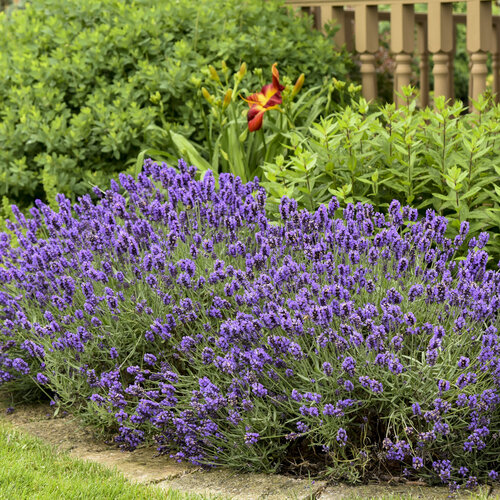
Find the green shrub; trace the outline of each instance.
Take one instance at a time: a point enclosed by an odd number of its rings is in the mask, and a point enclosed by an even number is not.
[[[248,0],[203,0],[197,1],[139,0],[129,3],[116,0],[41,0],[0,16],[0,71],[4,80],[0,92],[0,195],[26,206],[33,197],[51,199],[56,190],[70,195],[86,193],[89,182],[95,184],[107,183],[110,177],[126,167],[144,146],[160,147],[165,138],[147,127],[167,122],[172,129],[197,139],[195,132],[201,129],[201,118],[196,101],[203,74],[200,68],[225,60],[230,67],[238,67],[243,60],[252,68],[264,68],[266,73],[276,60],[282,71],[294,79],[302,72],[307,75],[307,85],[317,85],[326,75],[344,77],[350,64],[346,55],[333,52],[330,39],[311,29],[310,20],[293,17],[280,1]]]
[[[290,133],[294,152],[286,158],[280,157],[264,166],[267,182],[263,183],[272,195],[276,206],[283,195],[295,197],[301,206],[311,210],[326,202],[334,195],[343,202],[369,202],[379,209],[389,206],[393,198],[409,204],[422,211],[430,207],[450,219],[449,236],[457,233],[462,221],[470,221],[472,232],[488,229],[491,233],[489,251],[497,259],[499,255],[500,197],[500,106],[483,99],[478,103],[483,112],[463,115],[464,106],[459,102],[447,107],[442,98],[437,100],[437,110],[416,110],[416,101],[408,98],[408,105],[396,111],[393,104],[387,104],[376,113],[367,114],[368,106],[363,99],[313,125],[306,134],[296,132]],[[405,89],[408,95],[412,89]]]

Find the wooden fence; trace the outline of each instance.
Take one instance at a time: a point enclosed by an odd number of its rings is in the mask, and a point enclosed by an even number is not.
[[[419,59],[419,78],[422,107],[429,104],[429,57],[432,53],[434,88],[434,95],[442,95],[453,100],[454,94],[453,75],[457,41],[457,25],[462,24],[466,25],[466,48],[469,54],[469,97],[474,100],[486,90],[488,73],[487,58],[490,53],[493,76],[493,90],[499,103],[500,91],[500,16],[493,15],[493,3],[489,0],[448,1],[432,0],[413,2],[406,0],[387,0],[380,2],[373,0],[285,0],[297,10],[311,13],[314,17],[316,28],[322,29],[325,24],[333,22],[341,27],[335,36],[335,42],[339,47],[345,45],[348,50],[358,52],[361,64],[362,90],[364,97],[370,100],[377,97],[376,61],[375,54],[379,49],[379,21],[390,21],[390,49],[394,58],[394,79],[395,103],[400,104],[399,92],[402,86],[410,85],[412,77],[412,59],[417,54]],[[466,14],[453,13],[453,4],[466,4]],[[426,12],[415,12],[415,4],[426,5]],[[391,11],[379,11],[379,5],[388,5]]]

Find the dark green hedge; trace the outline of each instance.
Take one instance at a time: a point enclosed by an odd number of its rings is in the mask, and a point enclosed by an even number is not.
[[[347,55],[333,52],[331,40],[311,29],[310,20],[295,17],[277,0],[137,0],[130,2],[114,0],[39,0],[0,16],[0,151],[0,194],[21,205],[29,204],[35,197],[50,198],[56,189],[70,195],[88,191],[89,183],[103,184],[135,158],[143,145],[161,147],[162,137],[145,129],[152,124],[161,124],[161,106],[168,125],[195,138],[200,122],[197,100],[197,88],[207,66],[225,60],[231,69],[246,61],[250,69],[261,68],[265,77],[276,60],[281,72],[295,78],[304,71],[308,86],[320,83],[325,76],[345,77],[351,65]],[[160,92],[162,106],[149,98]]]

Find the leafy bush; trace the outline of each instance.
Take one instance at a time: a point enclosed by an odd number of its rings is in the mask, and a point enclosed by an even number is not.
[[[500,107],[487,100],[480,100],[481,113],[463,115],[464,106],[459,102],[447,107],[442,98],[437,100],[437,110],[417,110],[415,101],[408,98],[408,105],[396,110],[393,104],[387,104],[376,113],[368,113],[368,107],[363,99],[314,124],[307,133],[293,132],[289,138],[293,146],[293,153],[286,158],[280,157],[264,166],[267,182],[262,183],[271,195],[271,201],[277,207],[283,195],[296,198],[300,206],[313,210],[334,195],[344,202],[370,202],[380,209],[389,205],[394,198],[420,209],[431,208],[450,219],[448,236],[456,236],[463,221],[470,221],[472,234],[483,229],[492,231],[489,249],[497,260],[500,255],[500,156]],[[409,87],[405,92],[409,96],[412,91]]]
[[[33,198],[53,199],[57,192],[80,195],[87,192],[89,182],[95,185],[108,184],[110,178],[133,161],[144,146],[158,147],[163,145],[164,136],[147,127],[167,122],[172,130],[195,136],[202,124],[198,103],[199,86],[205,75],[200,69],[225,59],[230,67],[237,67],[245,60],[251,68],[267,70],[277,60],[282,70],[295,79],[302,72],[308,75],[307,85],[319,85],[325,76],[344,77],[350,64],[347,55],[334,52],[330,39],[311,29],[310,20],[293,17],[280,1],[248,0],[177,0],[138,0],[132,3],[113,0],[38,0],[0,16],[0,71],[4,79],[0,91],[0,194],[27,206]],[[250,85],[258,84],[258,77],[254,75]]]
[[[279,208],[282,221],[273,224],[265,215],[266,192],[256,181],[244,185],[232,175],[221,174],[217,190],[210,170],[201,181],[194,180],[195,169],[180,161],[180,172],[148,161],[137,181],[122,173],[107,192],[94,191],[101,200],[94,204],[87,194],[73,208],[66,197],[58,195],[58,213],[39,201],[27,219],[14,208],[18,223],[8,225],[22,244],[13,249],[9,235],[0,236],[1,378],[5,381],[33,380],[58,400],[102,428],[116,432],[118,441],[129,450],[155,434],[160,450],[198,464],[225,464],[242,469],[271,470],[313,461],[325,475],[354,481],[368,477],[382,465],[411,476],[447,482],[453,488],[497,477],[500,422],[499,334],[500,272],[486,271],[488,233],[481,233],[470,246],[466,259],[458,263],[453,257],[466,238],[469,225],[464,221],[454,241],[444,237],[448,221],[429,209],[420,221],[416,210],[392,201],[385,216],[368,204],[346,205],[342,218],[335,217],[340,205],[335,198],[313,213],[297,209],[297,202],[284,197]]]

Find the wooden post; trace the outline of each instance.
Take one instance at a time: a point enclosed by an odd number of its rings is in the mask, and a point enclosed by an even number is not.
[[[316,6],[312,6],[314,7],[309,7],[309,12],[311,16],[312,14],[313,20],[313,25],[316,30],[320,30],[322,29],[321,18],[321,12],[320,7]]]
[[[404,103],[404,98],[397,94],[401,94],[403,86],[408,86],[411,82],[412,70],[411,65],[414,48],[414,30],[415,24],[414,5],[410,4],[393,4],[391,7],[390,24],[391,28],[391,49],[395,56],[394,93],[394,101],[398,107]]]
[[[420,78],[420,107],[425,109],[429,104],[429,56],[427,40],[427,21],[417,24],[417,48],[420,60],[419,62]]]
[[[333,9],[331,4],[327,4],[327,5],[322,4],[319,8],[320,10],[319,14],[320,20],[321,29],[324,33],[325,32],[324,28],[326,24],[330,24],[333,19]]]
[[[452,28],[452,44],[453,44],[451,52],[449,52],[449,60],[448,64],[449,70],[449,76],[448,74],[449,80],[450,97],[453,101],[455,98],[454,71],[454,63],[456,54],[457,40],[457,24],[454,18]]]
[[[435,97],[440,96],[444,96],[447,100],[451,98],[449,86],[449,75],[450,71],[449,64],[449,57],[448,53],[443,52],[439,52],[433,55],[433,65],[434,87],[434,93]]]
[[[307,15],[312,16],[313,20],[313,25],[314,29],[320,30],[321,28],[320,13],[319,8],[315,7],[308,6],[304,6],[300,8],[302,15]]]
[[[354,49],[352,27],[352,11],[348,11],[344,10],[344,7],[334,6],[331,10],[332,14],[332,18],[336,24],[340,26],[339,30],[337,32],[334,36],[334,41],[336,46],[339,47],[346,46],[346,50],[351,51],[355,50]]]
[[[493,82],[493,92],[496,96],[496,102],[500,104],[500,19],[496,19],[494,26],[494,31],[492,53],[492,60]]]
[[[480,95],[486,90],[486,81],[488,73],[486,64],[487,60],[487,51],[491,49],[493,35],[492,24],[492,10],[490,1],[476,0],[469,0],[467,4],[467,49],[470,54],[471,70],[471,87],[469,90],[469,94],[472,100],[477,100]]]
[[[453,25],[452,3],[444,3],[440,2],[432,2],[428,4],[428,41],[429,51],[434,54],[433,58],[434,92],[435,97],[442,95],[449,99],[451,96],[449,85],[451,68],[449,66],[449,57],[448,53],[452,51],[453,47],[453,35],[452,31]]]
[[[377,97],[377,85],[374,53],[378,50],[378,7],[364,4],[357,4],[355,8],[355,36],[356,50],[360,53],[362,82],[362,94],[368,101],[373,100]]]

